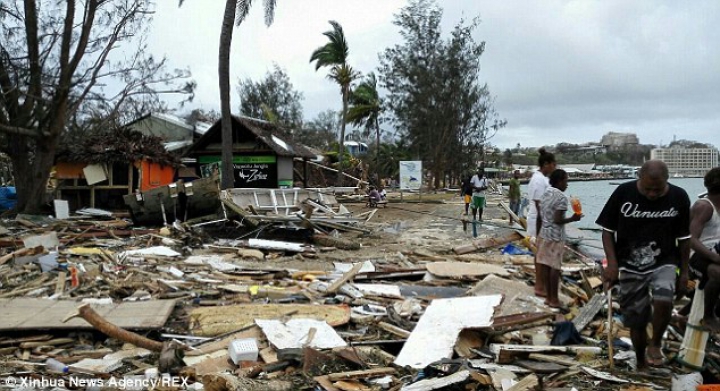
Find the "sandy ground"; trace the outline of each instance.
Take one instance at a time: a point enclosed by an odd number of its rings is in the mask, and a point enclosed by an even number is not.
[[[242,267],[264,269],[272,267],[301,270],[334,270],[334,262],[354,262],[371,260],[378,265],[390,264],[410,266],[404,262],[408,253],[419,253],[442,257],[450,254],[453,247],[469,243],[473,240],[471,224],[464,232],[462,223],[464,206],[459,196],[452,195],[435,196],[430,202],[389,202],[386,207],[380,207],[370,220],[358,226],[371,232],[367,233],[340,232],[338,237],[361,243],[361,249],[356,251],[337,250],[321,251],[314,255],[299,255],[275,258],[261,262],[241,262]],[[508,225],[506,214],[496,205],[503,199],[499,196],[490,196],[484,215],[485,224],[478,224],[478,237],[496,236]],[[343,204],[354,216],[373,210],[360,203]]]

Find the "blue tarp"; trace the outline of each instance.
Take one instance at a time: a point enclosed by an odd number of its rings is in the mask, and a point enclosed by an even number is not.
[[[8,210],[14,208],[17,202],[17,196],[15,187],[0,187],[0,211]]]

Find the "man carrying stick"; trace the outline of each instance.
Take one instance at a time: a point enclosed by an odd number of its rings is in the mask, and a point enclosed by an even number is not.
[[[631,331],[631,339],[636,353],[638,370],[647,369],[648,365],[655,366],[663,365],[663,356],[661,350],[661,340],[671,318],[673,295],[676,291],[677,267],[680,271],[677,286],[677,294],[683,294],[687,286],[690,245],[689,221],[690,209],[689,197],[683,189],[668,183],[668,169],[664,162],[652,160],[645,163],[640,170],[638,180],[625,183],[619,186],[609,198],[596,222],[603,228],[602,241],[608,264],[604,271],[604,283],[606,291],[618,282],[620,290],[618,300],[625,324]],[[646,327],[650,321],[653,327],[652,337],[649,342]]]

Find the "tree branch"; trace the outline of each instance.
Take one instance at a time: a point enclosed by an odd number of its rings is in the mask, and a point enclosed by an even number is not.
[[[50,134],[47,132],[40,132],[36,130],[14,126],[4,124],[0,123],[0,132],[25,136],[36,138],[43,136],[47,136]]]

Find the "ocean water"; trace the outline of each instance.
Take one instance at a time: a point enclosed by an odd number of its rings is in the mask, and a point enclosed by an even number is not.
[[[622,183],[630,180],[626,180],[579,181],[570,181],[565,193],[569,196],[575,196],[579,198],[582,204],[584,217],[581,221],[573,224],[580,229],[599,229],[595,221],[612,192],[616,189],[618,183]],[[688,194],[692,204],[698,197],[698,195],[707,191],[703,185],[703,178],[670,178],[669,182],[684,189]],[[527,185],[522,185],[521,190],[525,197],[527,190]]]

